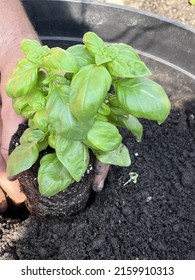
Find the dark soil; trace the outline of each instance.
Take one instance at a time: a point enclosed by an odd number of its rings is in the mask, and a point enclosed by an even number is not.
[[[145,129],[142,143],[137,143],[132,135],[123,131],[124,141],[131,152],[132,166],[127,168],[111,167],[104,189],[101,193],[92,193],[85,209],[72,217],[51,218],[44,221],[34,218],[23,211],[23,217],[13,217],[13,212],[0,217],[0,259],[85,259],[149,259],[195,259],[195,119],[195,109],[194,82],[182,74],[170,69],[168,72],[158,64],[157,70],[160,75],[156,74],[156,66],[151,65],[155,79],[164,85],[170,97],[172,105],[172,111],[167,120],[160,126],[153,122],[142,121]],[[139,175],[137,183],[132,182],[125,184],[129,179],[129,172],[135,172]]]

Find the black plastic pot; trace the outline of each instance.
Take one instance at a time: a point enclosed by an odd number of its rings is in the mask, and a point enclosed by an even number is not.
[[[193,62],[195,55],[195,32],[193,29],[178,23],[158,16],[153,14],[134,9],[124,6],[83,1],[63,1],[41,0],[25,0],[23,2],[30,19],[38,33],[43,43],[52,46],[67,47],[82,42],[81,39],[84,33],[88,31],[94,31],[107,42],[122,42],[133,46],[140,54],[153,73],[152,78],[158,81],[166,90],[171,100],[172,108],[187,110],[193,113],[195,110],[195,64]],[[59,199],[54,197],[52,204]],[[60,214],[67,213],[60,210]],[[45,214],[48,210],[44,207]],[[63,204],[63,199],[59,202]],[[52,214],[50,209],[48,213]],[[42,202],[40,199],[40,206]]]
[[[173,106],[180,106],[186,101],[188,102],[190,98],[194,98],[195,78],[195,65],[193,62],[195,55],[195,30],[182,24],[154,14],[125,6],[116,5],[112,4],[98,3],[91,1],[36,0],[24,0],[23,3],[29,16],[43,43],[52,46],[60,46],[65,48],[76,43],[81,43],[83,34],[88,31],[96,32],[102,39],[108,42],[122,42],[133,46],[140,54],[152,71],[154,79],[156,79],[164,86],[171,97]],[[179,89],[175,98],[170,95],[174,84],[174,89]]]

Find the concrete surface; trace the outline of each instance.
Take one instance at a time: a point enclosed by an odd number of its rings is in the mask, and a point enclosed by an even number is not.
[[[188,2],[188,0],[147,0],[149,1],[143,0],[99,0],[99,2],[107,2],[116,4],[125,5],[140,9],[147,11],[164,16],[165,16],[171,19],[176,20],[191,27],[195,28],[195,6],[191,6]]]

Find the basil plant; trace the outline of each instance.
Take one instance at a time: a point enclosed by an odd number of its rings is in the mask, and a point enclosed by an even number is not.
[[[79,182],[87,169],[89,162],[89,150],[91,150],[98,160],[103,163],[120,166],[129,166],[131,162],[128,149],[122,142],[122,136],[119,131],[119,127],[126,128],[140,141],[142,137],[143,127],[138,118],[143,118],[156,121],[160,124],[166,119],[170,111],[170,102],[162,86],[147,78],[151,73],[134,49],[130,46],[122,43],[106,43],[96,34],[92,32],[86,32],[83,38],[83,44],[74,45],[65,50],[58,47],[41,46],[38,41],[25,39],[21,43],[21,48],[26,57],[19,60],[17,66],[8,82],[6,87],[7,93],[13,100],[13,106],[17,114],[28,119],[28,127],[20,138],[20,145],[16,147],[9,157],[7,165],[7,176],[14,176],[30,168],[37,161],[40,152],[50,146],[52,153],[47,153],[41,158],[38,173],[38,180],[39,190],[42,195],[51,196],[56,194],[66,188],[75,181]]]

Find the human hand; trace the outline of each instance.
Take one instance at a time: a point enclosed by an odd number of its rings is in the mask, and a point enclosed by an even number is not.
[[[0,123],[0,213],[5,211],[8,205],[6,197],[9,197],[13,202],[13,203],[17,205],[23,203],[25,199],[25,195],[21,192],[18,180],[12,181],[8,181],[6,173],[6,162],[8,158],[8,154],[9,144],[12,136],[17,130],[19,124],[24,122],[24,119],[16,114],[12,106],[11,98],[8,97],[5,90],[5,85],[11,74],[16,65],[18,59],[22,57],[19,49],[15,48],[7,57],[1,64],[1,71],[0,90],[2,105],[0,109],[0,116],[1,114]]]
[[[100,192],[103,189],[105,180],[107,176],[109,169],[110,165],[101,163],[100,161],[96,160],[95,165],[95,174],[92,185],[92,189],[96,192]]]

